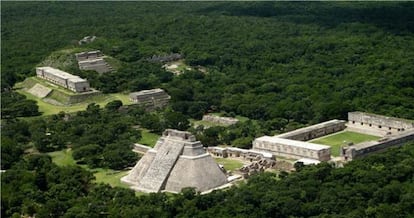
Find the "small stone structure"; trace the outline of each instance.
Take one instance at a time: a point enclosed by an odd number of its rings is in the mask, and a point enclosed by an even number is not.
[[[93,42],[96,38],[96,36],[86,36],[80,40],[79,41],[78,43],[79,45],[86,44]]]
[[[344,130],[346,127],[346,121],[333,119],[335,120],[332,120],[321,123],[307,127],[302,128],[292,131],[283,134],[277,135],[274,137],[289,139],[293,140],[306,141],[310,140],[331,134],[337,132]]]
[[[158,89],[144,90],[137,92],[130,93],[129,98],[130,96],[130,100],[148,109],[155,108],[161,108],[166,106],[171,98],[164,90],[157,88]]]
[[[232,125],[238,123],[239,121],[238,119],[230,117],[223,117],[215,115],[204,115],[202,119],[203,121],[207,121],[224,125]]]
[[[406,130],[414,128],[414,121],[407,120],[398,118],[390,117],[374,114],[362,112],[348,112],[348,123],[347,125],[350,130],[367,134],[370,134],[379,136],[383,136],[393,134],[398,134]]]
[[[253,141],[253,149],[261,151],[271,152],[273,154],[289,158],[306,158],[315,159],[321,161],[326,161],[330,160],[331,151],[331,147],[329,146],[312,143],[281,138],[277,137],[265,136],[257,138]]]
[[[110,72],[113,70],[111,66],[103,59],[104,57],[99,49],[94,51],[85,52],[77,53],[75,54],[78,64],[80,70],[93,70],[99,73],[103,73]]]
[[[207,147],[207,151],[214,156],[219,157],[225,158],[230,157],[241,157],[250,161],[257,161],[261,159],[266,159],[273,160],[275,159],[274,155],[268,152],[260,151],[249,149],[244,149],[233,147]]]
[[[148,61],[153,62],[162,62],[160,63],[175,61],[179,60],[183,58],[183,55],[182,55],[178,53],[170,53],[172,54],[164,55],[153,55],[151,58],[147,58]]]
[[[52,91],[53,90],[40,84],[36,83],[33,87],[28,90],[29,93],[35,96],[40,98],[44,98],[49,95]]]
[[[264,172],[267,169],[275,167],[277,163],[275,160],[265,159],[261,159],[259,160],[244,166],[241,169],[240,167],[240,171],[242,174],[243,178],[247,178],[260,172]]]
[[[121,181],[126,183],[132,185],[132,189],[145,192],[156,192],[165,191],[178,193],[185,187],[194,187],[197,191],[204,192],[227,184],[227,178],[220,168],[210,155],[206,153],[200,141],[196,141],[195,136],[188,132],[169,129],[164,132],[162,136],[157,142],[154,148],[149,150],[140,160],[127,176],[123,177]]]
[[[36,70],[37,77],[44,79],[50,82],[78,93],[82,92],[86,92],[90,90],[90,86],[88,81],[79,77],[57,69],[50,67],[37,67]]]

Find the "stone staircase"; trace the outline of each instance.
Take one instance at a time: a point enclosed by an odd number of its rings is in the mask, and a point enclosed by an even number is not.
[[[151,164],[146,173],[143,177],[139,184],[140,189],[144,190],[149,190],[157,192],[162,189],[169,175],[177,160],[182,152],[184,145],[183,143],[176,142],[168,140],[164,145],[160,147],[155,156],[153,162],[158,164]]]

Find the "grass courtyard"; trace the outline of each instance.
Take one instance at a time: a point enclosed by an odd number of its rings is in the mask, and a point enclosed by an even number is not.
[[[113,187],[121,187],[127,188],[129,187],[125,184],[121,183],[120,178],[126,175],[128,171],[124,170],[122,171],[118,171],[110,169],[96,168],[92,169],[88,168],[86,165],[78,165],[79,166],[84,168],[87,170],[92,172],[95,177],[95,182],[98,183],[103,183],[111,185]],[[64,167],[65,166],[74,166],[78,164],[76,162],[73,158],[71,149],[67,149],[65,150],[46,153],[52,157],[52,160],[56,165]]]
[[[217,163],[223,165],[223,167],[227,170],[232,170],[230,171],[236,170],[240,168],[244,165],[243,162],[236,160],[228,158],[214,158],[216,162]]]
[[[341,146],[351,143],[355,144],[367,141],[377,140],[381,137],[354,132],[348,131],[343,131],[338,133],[319,138],[310,141],[308,141],[313,143],[327,145],[331,146],[331,154],[334,156],[339,156],[339,151]]]

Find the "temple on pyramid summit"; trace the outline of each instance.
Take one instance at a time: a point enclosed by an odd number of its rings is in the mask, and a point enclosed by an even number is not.
[[[196,141],[195,136],[188,132],[169,129],[166,129],[162,136],[157,142],[153,149],[150,149],[139,161],[126,177],[121,178],[121,181],[130,185],[132,189],[143,192],[159,192],[164,191],[177,193],[186,187],[193,187],[198,191],[203,192],[211,190],[227,184],[227,178],[225,174],[222,170],[209,154],[205,151],[200,141]]]

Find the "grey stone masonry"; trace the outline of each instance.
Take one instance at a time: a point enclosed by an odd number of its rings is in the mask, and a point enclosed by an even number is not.
[[[68,89],[74,92],[85,92],[90,91],[90,86],[88,81],[79,77],[80,76],[73,75],[63,71],[50,67],[37,67],[36,70],[37,77],[44,79],[50,82],[60,86]]]
[[[347,124],[349,128],[358,129],[362,132],[373,133],[377,133],[376,135],[398,134],[405,131],[409,129],[414,129],[414,121],[397,118],[362,112],[349,112],[348,115],[348,124]]]
[[[316,138],[317,138],[337,132],[344,130],[346,128],[345,123],[346,125],[346,121],[333,119],[335,120],[332,120],[321,123],[307,127],[302,128],[292,131],[283,134],[277,135],[274,137],[289,139],[293,140],[306,141]]]
[[[160,108],[165,107],[168,103],[171,97],[163,90],[158,88],[154,89],[148,90],[143,90],[138,92],[134,92],[129,95],[131,101],[147,108]]]
[[[204,115],[202,119],[202,120],[211,122],[221,124],[228,125],[232,125],[238,123],[239,121],[238,119],[230,117],[222,117],[214,115]]]
[[[122,178],[121,181],[132,185],[132,189],[145,192],[158,192],[162,191],[179,192],[185,187],[193,187],[200,191],[206,191],[218,187],[227,183],[226,176],[208,153],[206,153],[200,141],[196,141],[195,136],[188,132],[168,129],[163,134],[153,149],[150,149],[141,159],[128,175]]]
[[[153,161],[153,162],[157,164],[153,164],[148,168],[147,172],[139,183],[140,189],[145,190],[149,190],[157,192],[161,191],[166,180],[167,180],[168,176],[179,156],[182,151],[184,144],[175,142],[169,142],[160,147]]]

